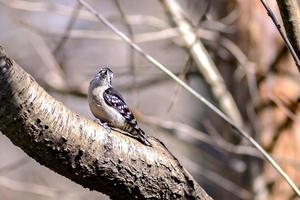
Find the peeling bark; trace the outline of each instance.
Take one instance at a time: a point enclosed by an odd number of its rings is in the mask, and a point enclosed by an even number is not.
[[[114,131],[108,134],[103,127],[71,111],[61,103],[55,100],[40,87],[35,80],[13,61],[6,54],[0,46],[0,130],[5,135],[17,146],[41,164],[85,187],[107,194],[113,199],[211,199],[184,168],[180,165],[176,158],[155,138],[148,138],[154,147],[148,147],[129,137]]]

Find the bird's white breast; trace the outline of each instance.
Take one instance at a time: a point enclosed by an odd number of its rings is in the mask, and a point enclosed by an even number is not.
[[[107,86],[99,86],[95,88],[89,88],[89,92],[88,96],[89,100],[89,104],[91,111],[95,117],[103,121],[107,122],[111,125],[115,127],[121,127],[124,125],[125,119],[117,110],[107,104],[103,96],[104,91],[110,87]]]

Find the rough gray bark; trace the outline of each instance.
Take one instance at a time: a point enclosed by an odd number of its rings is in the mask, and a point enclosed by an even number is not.
[[[143,145],[137,141],[117,132],[107,133],[104,128],[66,108],[63,104],[55,100],[38,85],[35,80],[13,61],[6,54],[0,46],[0,130],[5,135],[16,145],[41,164],[87,188],[107,194],[113,199],[211,199],[189,174],[158,140],[150,138],[153,148]]]
[[[300,16],[299,5],[296,0],[277,0],[277,3],[279,7],[281,15],[284,25],[287,35],[299,59],[300,59]]]

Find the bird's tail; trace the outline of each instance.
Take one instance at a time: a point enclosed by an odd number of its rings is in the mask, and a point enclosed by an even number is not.
[[[140,142],[147,146],[153,147],[152,146],[152,144],[147,140],[146,135],[144,131],[142,129],[139,128],[135,130],[138,132],[137,136],[138,134],[137,138]]]

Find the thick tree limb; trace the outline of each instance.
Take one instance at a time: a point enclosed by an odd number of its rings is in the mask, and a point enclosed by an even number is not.
[[[299,17],[299,11],[298,6],[296,1],[281,0],[285,1],[284,6],[277,1],[279,5],[281,14],[283,19],[286,30],[286,31],[285,33],[282,29],[275,15],[267,3],[266,0],[260,0],[262,4],[266,10],[269,16],[276,27],[281,36],[283,40],[290,52],[294,60],[299,72],[300,72],[300,60],[299,55],[297,52],[297,46],[299,47],[296,40],[291,38],[292,36],[291,30],[292,31],[296,31],[296,32],[292,34],[297,34],[298,24],[299,20],[295,22],[287,22],[290,20],[297,20]],[[286,32],[287,32],[288,32],[289,35],[287,36]],[[293,42],[296,44],[291,44]],[[290,2],[287,4],[285,3]]]
[[[211,199],[189,174],[159,141],[154,138],[149,138],[154,148],[148,147],[129,137],[114,131],[108,134],[104,128],[66,108],[63,104],[55,100],[38,85],[33,78],[8,57],[0,46],[0,130],[16,145],[41,164],[87,188],[107,194],[113,199],[206,199]]]
[[[278,4],[283,22],[286,32],[287,35],[299,59],[300,59],[300,16],[299,5],[296,0],[277,0],[277,4]]]

